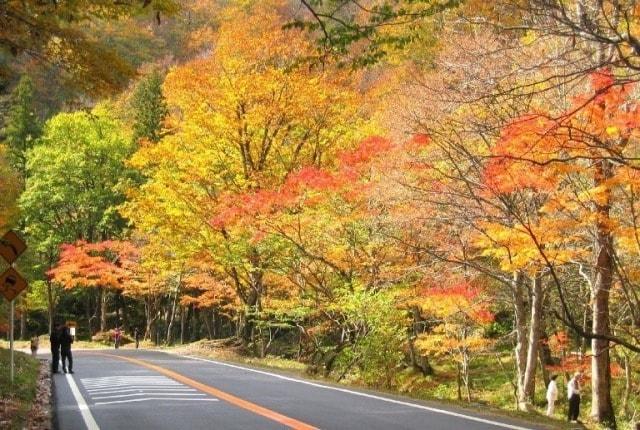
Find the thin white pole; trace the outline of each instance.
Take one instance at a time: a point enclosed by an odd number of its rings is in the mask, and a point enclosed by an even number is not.
[[[14,307],[15,299],[10,302],[10,380],[13,385],[14,378],[14,365],[15,367],[14,360]]]

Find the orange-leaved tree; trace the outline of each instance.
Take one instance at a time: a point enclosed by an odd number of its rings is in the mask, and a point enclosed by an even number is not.
[[[475,355],[488,349],[492,344],[492,340],[484,336],[484,328],[494,320],[494,316],[490,306],[490,299],[480,286],[480,282],[461,281],[450,285],[438,286],[428,286],[422,289],[422,294],[415,299],[422,311],[427,315],[426,320],[429,330],[419,336],[416,342],[416,347],[429,354],[436,356],[448,356],[455,362],[458,374],[458,398],[462,400],[462,387],[464,386],[466,399],[471,402],[471,391],[470,364]]]
[[[60,248],[60,256],[57,265],[46,273],[52,280],[66,288],[98,288],[100,292],[100,331],[106,331],[107,297],[105,290],[123,291],[129,285],[136,282],[134,269],[138,259],[138,250],[132,243],[121,241],[105,241],[97,243],[88,243],[81,240],[73,244],[63,244]]]
[[[512,225],[497,226],[491,253],[496,254],[505,241],[520,238],[520,253],[543,264],[550,274],[560,299],[561,309],[557,316],[575,332],[591,340],[592,415],[598,422],[615,423],[611,393],[610,346],[619,344],[636,351],[640,350],[640,335],[629,328],[628,322],[637,317],[637,311],[631,310],[612,329],[610,316],[611,294],[617,288],[624,290],[626,298],[634,303],[632,309],[638,309],[637,292],[624,269],[638,257],[636,213],[639,204],[635,195],[640,183],[636,156],[639,146],[637,129],[640,125],[640,108],[634,95],[635,85],[620,82],[609,70],[600,70],[591,75],[589,88],[574,98],[572,105],[565,111],[558,113],[538,111],[516,119],[503,130],[501,139],[493,149],[486,173],[487,188],[497,195],[507,195],[515,191],[528,190],[538,199],[537,215],[532,218],[514,217]],[[591,290],[591,329],[585,329],[573,316],[566,300],[558,268],[572,264],[590,269],[584,278]]]

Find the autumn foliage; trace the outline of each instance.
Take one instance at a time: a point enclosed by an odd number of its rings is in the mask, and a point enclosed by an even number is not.
[[[629,406],[634,388],[631,376],[640,342],[640,197],[640,109],[635,72],[624,61],[575,69],[576,52],[589,52],[596,41],[615,44],[619,35],[581,40],[562,40],[566,30],[542,34],[560,15],[547,13],[557,2],[546,2],[530,17],[523,2],[465,2],[455,13],[475,13],[474,20],[452,20],[445,8],[437,18],[411,14],[425,6],[411,1],[389,2],[387,13],[411,15],[413,37],[404,38],[405,27],[367,30],[413,48],[376,67],[352,70],[336,55],[352,45],[318,47],[303,20],[292,26],[291,16],[301,12],[285,1],[219,2],[189,1],[189,31],[175,23],[157,31],[141,30],[135,37],[163,34],[169,41],[179,37],[185,52],[141,67],[142,84],[105,108],[109,113],[102,122],[88,114],[63,114],[48,121],[47,153],[37,159],[38,147],[30,154],[34,178],[21,204],[31,219],[42,219],[31,232],[51,233],[48,224],[63,219],[64,233],[45,239],[47,285],[77,288],[105,325],[144,321],[145,337],[161,343],[221,337],[244,353],[263,357],[272,354],[304,362],[311,373],[383,387],[491,402],[498,398],[523,411],[535,411],[550,371],[565,376],[579,369],[589,376],[591,415],[600,423],[615,421],[612,390],[625,391]],[[465,23],[491,20],[522,29],[523,23],[542,26],[503,36],[494,28],[485,34],[470,32]],[[67,186],[67,160],[88,171],[74,179],[83,195]],[[12,193],[15,187],[0,153],[0,191]],[[325,28],[328,36],[343,36],[348,19]],[[0,229],[16,211],[14,205],[0,206]],[[46,218],[41,203],[54,185],[63,191],[53,193]],[[559,63],[547,60],[564,48],[571,63]],[[55,159],[60,167],[46,175],[41,160]],[[97,157],[91,147],[107,142],[109,150]],[[100,179],[94,173],[119,148]],[[60,150],[54,138],[66,143],[66,156],[54,157]],[[603,2],[611,13],[621,3]],[[484,383],[501,393],[482,392]],[[595,19],[589,32],[605,23]],[[68,211],[69,201],[84,203]]]

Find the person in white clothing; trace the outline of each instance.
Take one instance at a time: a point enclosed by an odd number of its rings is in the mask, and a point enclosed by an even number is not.
[[[556,380],[558,375],[552,375],[547,390],[546,397],[548,404],[546,415],[549,416],[553,416],[554,413],[555,403],[558,397],[558,390]]]
[[[579,415],[580,402],[581,400],[580,394],[581,386],[580,381],[582,376],[580,372],[576,372],[573,378],[568,382],[567,387],[567,394],[569,401],[568,421],[573,422],[577,422]]]

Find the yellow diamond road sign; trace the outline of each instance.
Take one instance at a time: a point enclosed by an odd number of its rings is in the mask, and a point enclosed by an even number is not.
[[[27,281],[13,268],[9,268],[0,275],[0,293],[9,301],[14,300],[23,290],[27,288]]]
[[[14,231],[10,231],[0,238],[0,256],[10,265],[15,262],[20,255],[26,250],[26,244]]]

